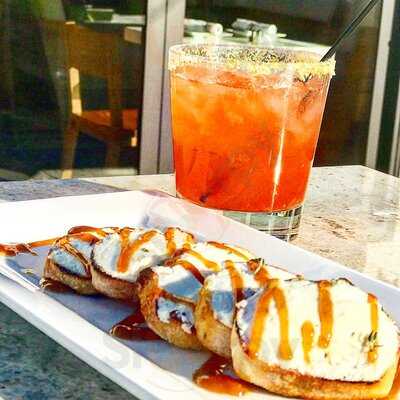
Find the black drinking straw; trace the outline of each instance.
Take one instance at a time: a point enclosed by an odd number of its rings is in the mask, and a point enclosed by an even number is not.
[[[325,61],[332,57],[336,51],[336,50],[342,41],[344,39],[359,25],[364,18],[369,12],[376,4],[380,0],[370,0],[362,10],[359,15],[354,18],[346,29],[344,30],[324,56],[321,59],[321,61]]]

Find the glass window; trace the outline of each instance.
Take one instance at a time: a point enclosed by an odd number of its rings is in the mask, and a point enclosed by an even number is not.
[[[138,167],[138,139],[140,127],[144,49],[142,29],[145,24],[145,0],[21,0],[17,1],[3,0],[0,4],[0,49],[2,56],[0,62],[0,133],[1,139],[0,154],[0,180],[39,178],[77,177],[82,176],[136,174]],[[138,30],[136,35],[125,35],[128,29]]]
[[[246,43],[254,42],[279,47],[305,47],[323,52],[358,13],[364,2],[351,0],[312,0],[300,2],[293,0],[267,1],[260,0],[188,0],[186,8],[185,41],[216,41]],[[365,160],[369,121],[381,11],[380,6],[376,6],[360,26],[340,48],[336,55],[337,64],[336,75],[332,80],[315,160],[315,165],[365,164]],[[221,31],[206,22],[222,24],[224,33],[215,33]],[[262,34],[250,32],[262,29]],[[251,20],[242,21],[237,19]]]

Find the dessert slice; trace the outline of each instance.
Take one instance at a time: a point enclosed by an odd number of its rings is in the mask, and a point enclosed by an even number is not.
[[[398,365],[399,353],[399,331],[394,322],[384,311],[375,297],[362,291],[346,280],[312,282],[298,279],[284,281],[272,280],[265,289],[240,303],[232,332],[231,345],[234,370],[240,378],[274,392],[285,396],[328,400],[343,399],[374,399],[386,397],[391,389]]]
[[[177,250],[184,248],[190,248],[194,242],[193,235],[178,228],[167,228],[164,233],[156,229],[134,228],[127,227],[109,234],[95,245],[92,254],[92,278],[93,286],[100,292],[112,298],[131,300],[136,299],[136,281],[141,271],[148,267],[161,264],[168,258],[174,255]]]
[[[225,267],[225,261],[230,260],[234,262],[248,260],[254,256],[247,251],[238,247],[215,242],[196,243],[191,249],[185,249],[179,252],[176,257],[168,261],[166,266],[155,267],[143,273],[140,279],[141,290],[139,292],[140,303],[142,312],[150,328],[164,339],[179,347],[195,349],[200,349],[202,346],[197,337],[194,322],[194,312],[200,291],[206,277],[219,271]]]
[[[195,313],[195,327],[199,341],[209,350],[223,357],[227,358],[231,357],[230,339],[237,303],[252,296],[258,290],[266,285],[270,279],[278,278],[281,279],[291,279],[296,276],[279,268],[266,265],[261,259],[244,262],[238,262],[226,261],[224,269],[219,272],[208,277],[205,281],[199,295],[199,300],[196,306]]]
[[[71,288],[81,294],[88,295],[97,293],[96,289],[92,285],[91,268],[91,254],[94,244],[103,237],[114,231],[114,228],[106,228],[102,229],[85,226],[78,226],[70,229],[67,235],[56,240],[50,248],[46,261],[44,271],[44,278],[59,282]]]

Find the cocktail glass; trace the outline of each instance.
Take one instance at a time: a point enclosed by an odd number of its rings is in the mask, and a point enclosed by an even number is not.
[[[169,55],[173,145],[177,195],[205,207],[221,210],[228,216],[284,239],[289,240],[297,234],[304,200],[322,119],[329,83],[334,71],[334,60],[320,62],[318,54],[307,51],[253,47],[218,45],[179,45],[171,48]]]

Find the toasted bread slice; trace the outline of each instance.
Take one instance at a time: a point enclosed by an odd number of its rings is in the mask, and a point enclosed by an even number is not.
[[[173,256],[175,252],[183,247],[190,247],[193,242],[193,235],[183,231],[178,228],[167,228],[164,233],[154,229],[132,228],[124,228],[116,232],[110,234],[105,237],[95,245],[92,255],[92,281],[95,288],[101,293],[112,298],[127,300],[137,300],[137,286],[136,281],[141,271],[151,266],[154,266],[164,262],[169,257]]]
[[[242,379],[281,395],[319,400],[359,400],[384,398],[388,395],[392,387],[399,360],[399,331],[395,323],[384,311],[375,297],[362,291],[344,279],[315,282],[298,279],[285,281],[272,280],[267,286],[239,304],[231,339],[231,349],[234,370]]]
[[[286,370],[277,366],[271,366],[259,360],[250,358],[244,350],[236,328],[232,330],[231,347],[234,370],[239,377],[245,381],[250,382],[267,390],[284,396],[316,400],[361,400],[385,398],[390,392],[398,367],[399,354],[397,355],[396,360],[388,369],[380,380],[372,382],[351,382],[336,380],[330,380],[302,374],[295,371]]]
[[[202,347],[196,336],[194,328],[194,319],[193,315],[194,309],[194,304],[175,297],[161,290],[158,283],[158,274],[153,271],[150,268],[142,272],[139,281],[140,289],[138,292],[140,303],[141,311],[149,327],[162,338],[178,347],[189,349],[198,350]]]
[[[45,264],[44,273],[44,277],[57,281],[66,285],[74,290],[78,293],[84,295],[89,295],[96,294],[97,290],[93,287],[91,277],[83,277],[70,273],[66,270],[51,260],[47,259]]]
[[[290,279],[296,276],[279,268],[268,266],[261,260],[252,260],[247,263],[238,262],[232,263],[228,269],[224,269],[216,274],[210,276],[205,280],[204,285],[200,292],[198,301],[195,311],[195,325],[198,338],[205,348],[225,358],[231,358],[231,353],[230,344],[232,327],[236,308],[235,275],[239,277],[241,294],[239,301],[247,298],[252,295],[270,279]]]
[[[209,350],[225,358],[231,358],[231,351],[230,338],[232,329],[223,324],[214,317],[214,312],[211,305],[212,297],[211,293],[205,285],[201,290],[199,296],[199,301],[196,306],[195,311],[195,324],[197,336],[200,343]]]
[[[121,300],[125,300],[135,302],[138,300],[137,293],[137,286],[135,282],[126,281],[121,279],[115,278],[103,272],[99,266],[94,262],[92,261],[91,269],[92,281],[91,279],[92,284],[96,291],[105,295],[108,297]]]

